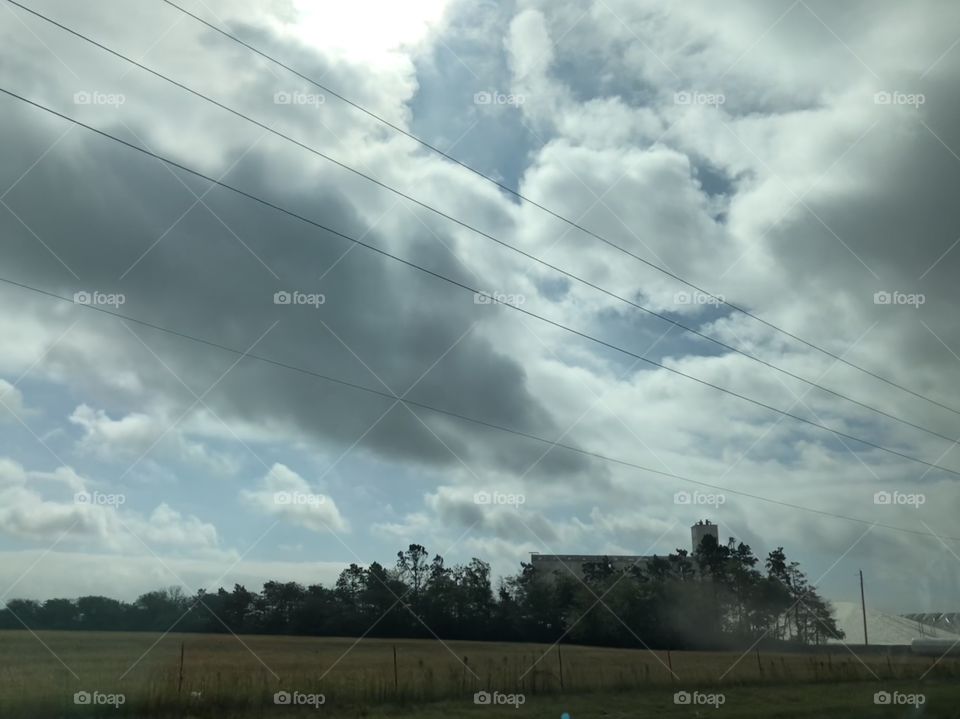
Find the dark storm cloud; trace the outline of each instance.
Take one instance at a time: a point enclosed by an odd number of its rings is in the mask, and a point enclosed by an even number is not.
[[[255,350],[256,354],[402,395],[433,363],[449,352],[414,388],[409,398],[526,431],[553,436],[559,433],[546,408],[526,389],[523,365],[469,327],[493,315],[474,303],[471,295],[318,230],[217,188],[203,199],[230,229],[199,205],[130,269],[133,264],[194,200],[188,191],[159,163],[78,128],[6,198],[18,215],[78,277],[78,281],[8,212],[3,213],[3,264],[5,274],[68,294],[84,289],[125,294],[124,313],[243,350],[277,321],[277,325]],[[316,439],[346,444],[358,438],[391,403],[246,360],[229,374],[207,400],[227,417],[266,423],[283,422]],[[543,449],[488,435],[482,446],[470,440],[477,432],[469,425],[427,420],[443,444],[403,408],[396,407],[361,444],[380,455],[442,465],[488,462],[513,470],[533,462]],[[312,184],[282,186],[270,181],[273,143],[266,142],[244,158],[224,180],[357,237],[370,229],[345,189],[323,176]],[[154,337],[150,343],[197,394],[203,392],[234,359],[177,339]],[[411,218],[406,236],[385,238],[375,229],[365,236],[372,245],[400,247],[400,254],[464,282],[474,281],[461,265],[434,236]],[[36,128],[36,115],[6,99],[6,132],[22,138],[3,165],[18,173],[55,138],[58,129],[48,123]],[[553,455],[535,470],[559,475],[583,472],[588,464],[570,453]],[[274,305],[274,292],[298,291],[325,295],[320,307]],[[137,369],[149,377],[154,392],[183,393],[153,360]],[[140,355],[137,342],[120,327],[110,331],[109,353]],[[205,184],[175,171],[195,191],[202,194]],[[137,136],[151,137],[150,127],[134,127]],[[234,149],[227,165],[243,151]]]

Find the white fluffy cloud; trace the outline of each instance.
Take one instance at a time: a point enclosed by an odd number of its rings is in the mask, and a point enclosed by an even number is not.
[[[10,458],[0,458],[0,534],[13,538],[34,540],[49,546],[63,542],[121,551],[152,546],[200,551],[218,547],[218,536],[214,526],[193,516],[185,516],[164,503],[158,504],[148,516],[127,507],[127,497],[121,492],[102,491],[69,467],[63,466],[52,472],[29,470]]]
[[[133,412],[114,420],[103,410],[96,410],[83,403],[70,414],[69,421],[83,430],[85,435],[79,440],[79,450],[89,452],[103,459],[118,462],[138,462],[147,457],[166,452],[177,460],[193,463],[222,475],[237,472],[237,464],[230,456],[220,453],[211,452],[203,443],[190,439],[176,418]]]
[[[333,498],[316,490],[305,479],[285,465],[277,462],[262,479],[255,490],[243,490],[241,494],[245,501],[260,511],[277,518],[318,532],[330,531],[341,532],[349,532],[349,524],[342,516]]]
[[[3,379],[0,379],[0,417],[0,421],[17,421],[17,418],[25,413],[25,408],[23,402],[23,396],[21,390],[17,387]]]

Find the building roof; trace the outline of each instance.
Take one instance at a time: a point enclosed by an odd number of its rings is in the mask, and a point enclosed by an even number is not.
[[[649,560],[653,559],[655,555],[591,555],[569,554],[547,554],[531,553],[531,560],[541,560],[568,561],[577,562],[596,561],[606,559],[613,561],[621,560],[626,561]]]

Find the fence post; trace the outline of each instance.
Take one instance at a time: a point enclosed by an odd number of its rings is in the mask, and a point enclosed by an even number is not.
[[[564,691],[564,679],[563,672],[562,653],[559,644],[557,648],[558,654],[559,669],[560,687],[561,691]]]
[[[670,678],[671,682],[675,682],[675,675],[673,671],[671,653],[669,649],[667,651],[667,657],[668,665],[670,673]]]
[[[398,696],[399,692],[398,675],[398,671],[397,648],[395,644],[393,646],[393,664],[394,672],[395,688],[395,692]]]
[[[184,672],[184,641],[181,642],[181,647],[179,663],[178,693],[178,700],[181,696]]]
[[[756,652],[756,657],[758,668],[759,674],[762,679],[763,676],[763,672],[759,649],[757,649]]]

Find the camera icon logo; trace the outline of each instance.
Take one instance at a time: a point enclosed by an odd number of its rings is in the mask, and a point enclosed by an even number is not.
[[[80,705],[87,705],[91,704],[92,698],[91,694],[87,691],[79,691],[74,694],[73,699],[75,704]]]
[[[274,294],[273,300],[275,305],[287,305],[291,304],[291,293],[284,291],[279,291]]]
[[[887,491],[879,491],[874,494],[874,504],[881,505],[888,505],[892,503],[892,494]]]
[[[480,691],[474,694],[474,703],[478,705],[487,705],[491,704],[492,698],[490,693],[486,691]]]
[[[292,700],[292,696],[289,692],[285,691],[279,691],[274,694],[274,705],[290,705]]]
[[[274,94],[274,103],[287,105],[291,103],[292,98],[291,93],[284,91],[279,91]]]
[[[75,503],[80,505],[92,503],[92,495],[87,491],[83,490],[83,491],[78,492],[74,495],[74,499]]]
[[[80,304],[87,305],[91,304],[91,296],[89,292],[85,291],[79,291],[74,293],[73,298],[73,302],[76,304]]]
[[[73,98],[74,103],[80,105],[87,105],[91,104],[91,93],[87,91],[81,91],[74,93]]]
[[[492,100],[492,94],[487,91],[482,91],[474,94],[474,103],[478,105],[487,105],[491,104]]]
[[[674,496],[674,503],[680,505],[687,505],[691,504],[692,497],[690,493],[686,491],[677,491]]]
[[[892,695],[886,691],[879,691],[874,694],[874,704],[881,705],[887,705],[891,704]]]
[[[687,705],[691,704],[691,694],[686,691],[679,691],[674,694],[674,703],[677,705]]]
[[[886,305],[891,304],[892,297],[890,292],[886,291],[879,291],[874,294],[873,298],[875,304],[880,305]]]

